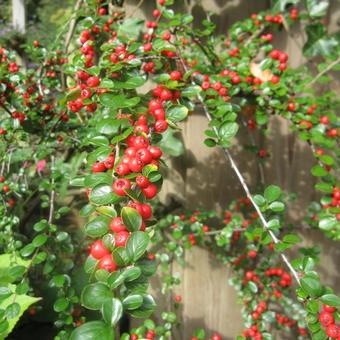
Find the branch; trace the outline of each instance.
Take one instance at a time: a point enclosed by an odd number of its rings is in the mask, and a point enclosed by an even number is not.
[[[308,85],[308,86],[312,86],[318,79],[328,72],[335,66],[340,63],[340,57],[334,61],[327,66],[327,68],[326,68],[318,74],[317,75]]]
[[[132,11],[127,16],[126,14],[126,18],[129,18],[133,16],[143,4],[144,2],[144,0],[140,0],[138,4],[135,6],[134,7]]]
[[[55,183],[54,178],[55,177],[51,176],[51,185],[52,189],[50,199],[50,207],[49,214],[48,223],[51,224],[53,220],[54,205],[55,193],[54,185]],[[55,165],[55,158],[52,154],[51,159],[51,172],[53,172]]]
[[[227,148],[222,148],[223,151],[226,158],[229,162],[231,166],[238,178],[245,192],[247,197],[250,201],[257,213],[265,230],[266,230],[272,239],[275,244],[281,243],[281,242],[269,227],[268,223],[266,220],[259,207],[254,200],[252,196],[244,178],[237,166],[231,154]],[[300,281],[299,276],[289,261],[285,254],[279,253],[283,261],[287,266],[293,276],[298,284],[300,286]],[[198,93],[197,97],[202,106],[202,107],[209,122],[213,119],[212,118],[206,106],[202,97]],[[218,136],[218,130],[214,125],[212,128]],[[187,70],[187,68],[182,59],[181,62],[184,69]],[[196,85],[194,81],[192,81],[192,85]]]
[[[64,51],[66,53],[67,53],[69,45],[70,45],[75,29],[77,21],[77,16],[75,16],[75,17],[71,19],[68,32],[65,40]],[[74,7],[73,11],[74,13],[78,11],[83,2],[83,0],[78,0]]]

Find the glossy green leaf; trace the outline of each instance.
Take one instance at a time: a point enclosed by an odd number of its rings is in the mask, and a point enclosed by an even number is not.
[[[129,259],[134,262],[138,260],[145,252],[148,246],[149,242],[149,237],[145,232],[139,231],[135,231],[137,232],[132,233],[129,238],[126,245],[126,252]]]
[[[110,289],[107,285],[103,283],[98,282],[96,283],[90,284],[84,287],[84,288],[81,294],[81,301],[82,305],[88,309],[95,310],[99,310],[107,299],[112,299],[113,295]]]
[[[121,211],[121,217],[127,229],[132,232],[140,229],[142,222],[142,218],[141,216],[136,209],[129,207],[123,207]]]
[[[91,321],[84,324],[79,327],[75,328],[70,337],[69,340],[90,340],[94,339],[107,340],[114,340],[115,336],[114,335],[114,330],[112,326],[107,324],[102,321]]]
[[[122,316],[123,312],[123,308],[122,304],[120,300],[116,298],[112,298],[114,299],[107,299],[103,304],[101,308],[101,311],[104,321],[112,326],[115,326]]]

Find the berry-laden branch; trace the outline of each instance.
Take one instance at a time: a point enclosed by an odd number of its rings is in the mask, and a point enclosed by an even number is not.
[[[227,148],[222,148],[223,151],[226,158],[229,162],[246,194],[251,203],[258,214],[263,226],[266,230],[272,239],[274,243],[278,244],[280,241],[269,227],[267,222],[261,210],[254,200],[252,195],[244,178],[237,166],[230,152]],[[299,286],[300,284],[300,279],[298,274],[289,261],[285,254],[280,254],[282,259],[289,269]],[[198,93],[197,97],[202,106],[205,114],[209,122],[211,122],[212,118],[206,106],[202,97]],[[218,136],[218,130],[214,125],[212,128]],[[188,71],[186,66],[181,59],[182,66]],[[193,85],[196,85],[196,82],[192,82]]]

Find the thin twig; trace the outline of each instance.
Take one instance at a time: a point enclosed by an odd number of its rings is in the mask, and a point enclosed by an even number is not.
[[[51,159],[51,180],[51,185],[52,189],[50,199],[50,207],[49,214],[48,223],[51,224],[53,220],[54,205],[55,193],[54,185],[55,183],[53,173],[55,165],[55,158],[52,154]]]
[[[144,0],[140,0],[138,4],[135,6],[134,7],[132,11],[127,16],[126,14],[126,18],[129,18],[133,16],[143,4],[144,2]]]
[[[77,21],[77,17],[76,15],[71,19],[68,32],[65,40],[64,51],[66,54],[67,52],[72,39],[75,29]],[[73,12],[74,13],[75,13],[79,10],[81,5],[83,2],[83,0],[78,0],[74,7]]]
[[[318,79],[328,72],[335,66],[340,63],[340,57],[334,61],[327,66],[327,68],[326,68],[318,74],[317,75],[308,85],[309,86],[313,85]]]

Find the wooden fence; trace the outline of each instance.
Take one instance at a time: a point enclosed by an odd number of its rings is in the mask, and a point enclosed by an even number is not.
[[[164,203],[174,196],[188,208],[198,208],[223,210],[232,199],[245,195],[236,177],[220,150],[207,148],[203,143],[207,120],[199,108],[189,117],[188,122],[183,124],[181,136],[186,150],[184,155],[167,161],[170,165],[162,194],[162,199]],[[339,262],[340,250],[337,243],[325,238],[318,230],[303,229],[301,222],[309,202],[315,198],[314,188],[314,179],[310,173],[310,168],[314,163],[311,151],[308,145],[302,142],[291,132],[288,122],[281,118],[276,117],[270,120],[271,135],[264,145],[271,155],[264,168],[265,184],[277,184],[287,191],[297,193],[298,200],[289,207],[289,219],[301,232],[305,246],[318,245],[321,249],[321,260],[318,269],[323,281],[339,292],[340,288]],[[182,318],[183,324],[180,332],[176,334],[175,339],[190,339],[194,330],[199,327],[222,334],[224,340],[233,339],[242,332],[241,309],[237,302],[236,292],[227,282],[232,276],[230,269],[216,261],[209,253],[202,249],[196,248],[185,253],[185,260],[189,265],[184,269],[174,264],[171,272],[180,274],[182,283],[176,292],[182,296],[183,304]],[[204,12],[210,10],[219,14],[213,16],[220,33],[226,32],[228,26],[235,22],[269,6],[269,1],[263,0],[252,1],[246,0],[218,0],[190,1],[175,1],[180,10],[189,10],[195,17],[196,24],[205,16]],[[231,150],[252,191],[256,192],[256,183],[259,176],[256,157],[243,150],[240,144],[249,143],[247,131],[243,130],[239,134],[239,139]],[[306,38],[298,28],[291,32],[290,38],[284,31],[274,35],[274,44],[290,54],[290,66],[296,67],[305,62],[300,49]],[[338,23],[340,15],[340,3],[332,0],[329,12],[329,31],[333,32],[338,29]],[[164,310],[169,304],[171,297],[161,295],[159,277],[153,280],[152,288],[158,302],[158,311]],[[146,1],[136,15],[148,16],[152,11],[154,1]],[[332,87],[340,89],[339,83],[335,80]],[[131,10],[136,1],[127,1]],[[263,143],[258,137],[256,142]]]

